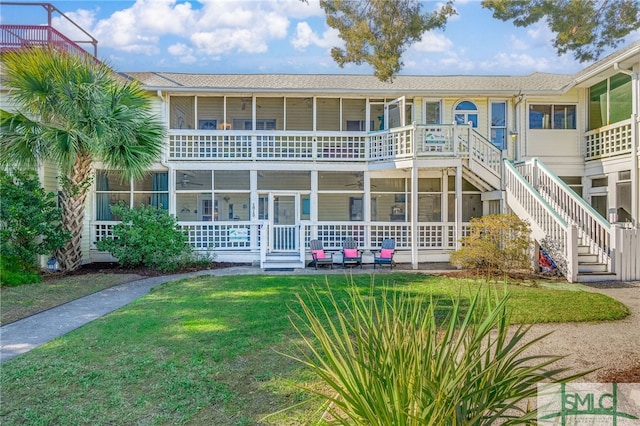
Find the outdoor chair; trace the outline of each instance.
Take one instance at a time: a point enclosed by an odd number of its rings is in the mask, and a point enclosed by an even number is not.
[[[347,265],[360,265],[361,269],[363,268],[362,261],[362,257],[361,252],[358,248],[357,242],[352,238],[348,238],[344,240],[343,245],[342,254],[343,258],[342,262],[343,268]]]
[[[324,251],[323,243],[319,240],[311,240],[309,244],[314,265],[316,270],[318,269],[318,265],[329,265],[332,270],[333,262],[333,253],[328,253]]]
[[[393,257],[396,243],[394,239],[385,239],[382,243],[380,251],[374,252],[374,270],[378,264],[383,265],[389,265],[391,270],[393,267]]]

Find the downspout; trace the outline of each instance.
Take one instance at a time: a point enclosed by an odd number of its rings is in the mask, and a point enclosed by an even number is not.
[[[168,169],[168,183],[170,198],[174,198],[174,203],[169,202],[169,213],[176,216],[176,212],[175,191],[171,190],[175,187],[174,177],[175,178],[174,168],[172,164],[167,161],[168,155],[167,151],[168,147],[168,143],[166,142],[163,147],[160,160],[160,164]],[[165,123],[169,123],[170,122],[167,116],[168,113],[166,105],[166,100],[161,90],[157,90],[157,95],[161,101],[161,116]],[[165,129],[168,130],[168,124]],[[168,142],[168,135],[167,137],[167,142]]]

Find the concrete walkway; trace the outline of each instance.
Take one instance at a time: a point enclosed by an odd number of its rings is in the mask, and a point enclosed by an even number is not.
[[[190,273],[146,278],[115,286],[81,298],[0,327],[0,363],[31,350],[98,318],[118,309],[145,295],[154,287],[163,283],[193,276],[204,275],[213,275],[217,276],[230,275],[263,274],[328,274],[371,273],[382,274],[390,272],[388,268],[374,270],[370,265],[366,265],[364,269],[356,268],[346,270],[339,267],[332,269],[324,267],[320,269],[308,268],[289,271],[265,271],[258,267],[235,267],[201,271]],[[413,272],[421,272],[426,273],[441,269],[452,269],[447,263],[430,265]],[[403,267],[397,267],[394,271],[406,269]]]

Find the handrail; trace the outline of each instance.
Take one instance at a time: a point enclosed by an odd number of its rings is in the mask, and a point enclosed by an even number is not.
[[[532,168],[531,184],[552,204],[553,208],[569,221],[577,226],[583,244],[591,247],[593,253],[597,254],[600,261],[607,264],[610,269],[611,257],[611,224],[598,213],[581,197],[564,182],[548,169],[549,168],[536,157],[524,163]]]
[[[516,200],[523,210],[520,215],[527,215],[540,230],[542,234],[535,237],[543,247],[552,242],[559,245],[559,249],[554,251],[556,263],[572,282],[574,278],[575,265],[572,239],[574,234],[571,230],[568,222],[559,214],[552,207],[533,186],[516,168],[510,161],[504,159],[505,188]],[[544,247],[548,249],[556,247]]]

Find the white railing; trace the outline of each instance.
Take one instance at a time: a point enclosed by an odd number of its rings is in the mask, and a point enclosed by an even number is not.
[[[598,213],[567,185],[553,173],[539,159],[535,158],[515,166],[521,174],[545,199],[551,206],[558,213],[569,223],[575,224],[578,229],[581,244],[589,246],[589,252],[598,256],[598,261],[607,265],[609,271],[611,268],[611,224]]]
[[[632,119],[629,119],[589,131],[585,133],[586,150],[585,155],[586,160],[592,160],[626,154],[630,153],[632,149]]]
[[[286,252],[297,251],[300,245],[298,238],[300,234],[299,229],[300,225],[272,225],[272,229],[271,252]]]
[[[348,237],[354,238],[363,249],[378,248],[386,237],[396,239],[396,248],[410,250],[413,243],[410,224],[394,222],[349,222],[313,223],[305,221],[302,225],[293,225],[285,227],[275,225],[280,231],[269,228],[268,222],[233,221],[235,222],[181,222],[179,227],[187,233],[188,243],[197,251],[208,251],[258,252],[265,248],[265,253],[270,251],[307,249],[310,239],[320,239],[328,250],[341,250],[343,241]],[[455,222],[418,222],[417,245],[419,250],[452,250],[456,248],[456,242],[463,236],[467,235],[470,223],[462,223],[462,236],[455,235]],[[92,222],[91,231],[92,249],[96,249],[95,242],[100,239],[113,237],[112,227],[120,222],[110,221]],[[273,230],[274,240],[270,239]]]
[[[529,222],[533,236],[544,248],[551,252],[552,256],[570,282],[577,281],[577,232],[574,227],[569,226],[568,222],[558,214],[538,192],[508,160],[504,160],[504,167],[506,200],[510,208],[521,218]]]
[[[364,134],[360,132],[337,132],[227,131],[169,130],[169,141],[168,159],[173,161],[188,160],[244,160],[248,159],[302,161],[314,160],[333,161],[383,161],[424,156],[458,156],[467,157],[482,164],[496,175],[500,175],[501,159],[501,152],[469,125],[428,125],[415,124],[407,126]]]
[[[307,161],[312,159],[333,160],[364,160],[366,156],[366,150],[368,137],[360,132],[282,132],[274,131],[262,132],[169,130],[168,160],[234,160],[256,159],[273,160],[296,160]]]
[[[415,125],[411,125],[372,133],[368,135],[369,147],[369,160],[374,161],[389,160],[412,157],[414,152],[414,135]]]

